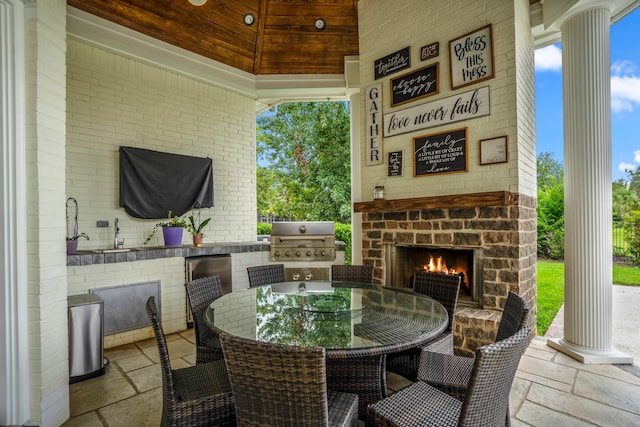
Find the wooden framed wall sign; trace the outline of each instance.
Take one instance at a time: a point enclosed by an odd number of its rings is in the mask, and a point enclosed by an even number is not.
[[[407,47],[374,61],[374,76],[376,80],[386,76],[410,67],[410,46]]]
[[[489,79],[494,77],[494,60],[492,38],[492,26],[490,24],[486,26],[471,32],[449,42],[450,71],[451,75],[451,86],[452,90],[474,83]]]
[[[404,150],[388,152],[388,176],[403,176],[403,172]]]
[[[507,136],[501,136],[496,138],[481,140],[480,143],[480,164],[482,165],[500,163],[504,163],[508,161],[508,141]]]
[[[383,164],[383,152],[382,93],[382,83],[377,83],[366,88],[366,98],[365,102],[366,116],[365,120],[366,122],[365,128],[366,132],[366,166]]]
[[[446,132],[413,138],[414,158],[414,177],[426,175],[467,171],[467,128],[450,130]]]
[[[436,94],[439,92],[438,76],[439,62],[430,65],[399,77],[390,79],[391,99],[391,106],[395,106],[407,102]]]

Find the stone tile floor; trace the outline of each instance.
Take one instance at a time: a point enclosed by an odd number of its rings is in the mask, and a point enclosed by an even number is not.
[[[634,311],[640,302],[640,288],[630,294],[627,288],[615,294],[614,307],[614,329],[626,328],[622,333],[614,332],[614,345],[621,333],[635,337],[632,344],[627,343],[624,350],[634,356],[634,365],[584,365],[546,345],[546,337],[536,337],[531,343],[521,361],[510,395],[511,422],[513,426],[640,426],[640,336],[636,322],[630,332],[626,330],[629,319],[639,315]],[[71,427],[159,426],[162,406],[161,377],[155,340],[151,339],[104,351],[110,362],[103,376],[70,385],[70,418],[63,426]],[[193,330],[167,336],[173,369],[195,364]],[[400,377],[389,376],[389,387],[391,392],[404,386],[408,383]],[[562,311],[550,329],[550,334],[562,334]],[[629,310],[628,315],[616,309],[624,305],[623,310]]]

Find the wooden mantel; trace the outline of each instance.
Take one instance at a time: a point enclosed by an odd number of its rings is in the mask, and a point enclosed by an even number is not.
[[[376,200],[364,202],[358,202],[354,203],[354,212],[358,213],[363,212],[393,212],[415,210],[441,208],[461,208],[518,205],[518,195],[505,191],[490,192],[451,195],[388,200]]]

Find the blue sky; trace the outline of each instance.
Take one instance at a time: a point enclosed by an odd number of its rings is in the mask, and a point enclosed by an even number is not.
[[[637,169],[640,164],[640,8],[636,10],[611,26],[610,38],[611,76],[612,170],[612,180],[627,179],[626,169]],[[563,162],[562,84],[561,44],[557,44],[536,50],[536,70],[535,74],[536,84],[537,153],[552,152],[556,160]]]

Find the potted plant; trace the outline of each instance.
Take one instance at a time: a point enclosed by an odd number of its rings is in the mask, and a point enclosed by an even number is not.
[[[208,218],[202,221],[201,222],[199,213],[196,220],[193,214],[188,217],[189,222],[188,226],[188,230],[192,236],[194,246],[198,247],[202,246],[204,237],[204,233],[202,232],[206,225],[210,222],[211,218]]]
[[[66,248],[67,255],[73,255],[77,253],[78,239],[82,237],[83,238],[89,239],[88,235],[84,233],[77,233],[72,236],[67,236],[66,239],[67,250]]]
[[[179,217],[172,214],[172,211],[169,211],[167,217],[167,221],[163,221],[155,224],[154,229],[144,242],[144,246],[152,239],[159,227],[162,228],[165,246],[170,247],[178,247],[182,245],[182,239],[183,229],[190,227],[184,220]]]

